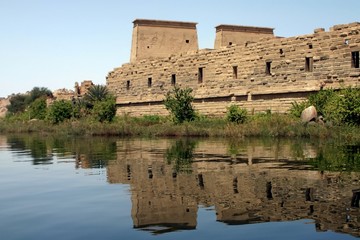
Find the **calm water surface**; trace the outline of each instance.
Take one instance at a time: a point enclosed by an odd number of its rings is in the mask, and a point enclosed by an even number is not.
[[[359,209],[360,193],[360,147],[355,144],[317,143],[285,140],[241,140],[237,141],[182,139],[158,139],[154,140],[93,138],[87,139],[65,139],[41,138],[34,136],[0,136],[0,239],[156,239],[352,239],[360,236],[360,213]]]

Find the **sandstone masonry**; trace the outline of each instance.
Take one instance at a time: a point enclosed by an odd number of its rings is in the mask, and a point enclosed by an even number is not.
[[[167,33],[173,31],[168,27],[156,25],[156,31],[162,28],[166,30],[162,36],[158,35],[157,42],[164,38],[167,46],[173,42],[175,50],[166,57],[162,55],[152,57],[141,52],[146,51],[138,48],[137,52],[143,56],[134,58],[132,49],[132,61],[110,72],[107,77],[107,86],[117,97],[118,114],[127,113],[133,115],[156,114],[167,114],[162,102],[167,91],[172,90],[174,85],[193,88],[195,99],[194,106],[201,113],[208,115],[223,115],[226,111],[226,107],[232,104],[236,104],[253,112],[259,112],[269,110],[276,112],[286,112],[294,101],[303,100],[308,94],[318,91],[322,88],[340,88],[344,86],[358,86],[360,82],[359,53],[360,49],[360,23],[353,23],[333,26],[328,32],[323,29],[315,29],[313,34],[284,38],[279,38],[274,36],[271,28],[265,28],[223,25],[218,26],[215,44],[215,49],[190,50],[180,47],[176,48],[179,39],[186,41],[181,36],[181,31],[187,32],[189,24],[181,22],[176,27],[173,41],[167,38]],[[151,33],[152,26],[145,29]],[[136,29],[137,21],[133,21]],[[144,39],[145,44],[149,39]],[[176,25],[173,21],[170,25]],[[192,32],[197,30],[192,28]],[[136,39],[141,42],[141,38]]]

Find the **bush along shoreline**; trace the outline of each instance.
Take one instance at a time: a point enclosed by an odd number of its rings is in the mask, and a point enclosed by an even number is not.
[[[360,141],[360,88],[347,88],[338,91],[332,90],[322,90],[310,96],[305,102],[293,103],[292,107],[287,114],[281,114],[268,112],[251,115],[245,110],[236,105],[229,106],[224,117],[212,118],[198,114],[192,106],[192,89],[181,89],[176,87],[165,95],[164,104],[169,111],[169,116],[148,115],[140,117],[132,117],[127,115],[115,116],[116,110],[115,99],[107,90],[105,86],[95,85],[84,98],[71,101],[59,100],[48,106],[44,103],[44,96],[48,96],[48,92],[43,90],[44,94],[39,94],[38,88],[36,92],[37,97],[33,97],[31,102],[24,97],[17,97],[8,108],[10,112],[5,119],[0,119],[0,133],[36,133],[46,135],[52,134],[72,136],[121,136],[154,137],[192,136],[197,137],[228,137],[232,138],[255,137],[285,137],[308,138],[319,138],[323,139],[334,138],[349,141]],[[321,117],[321,123],[302,122],[300,118],[301,114],[309,106],[314,106]],[[23,101],[23,105],[18,103]]]

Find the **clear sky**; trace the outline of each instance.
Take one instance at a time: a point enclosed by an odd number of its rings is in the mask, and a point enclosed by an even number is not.
[[[124,63],[129,62],[130,55],[132,28],[132,21],[138,18],[197,22],[199,48],[213,48],[215,33],[214,27],[220,24],[226,24],[273,27],[276,35],[286,37],[312,33],[315,28],[323,27],[327,30],[333,25],[360,21],[360,0],[304,0],[294,1],[286,0],[175,0],[171,1],[161,0],[0,0],[0,97],[5,97],[13,93],[23,93],[30,90],[34,87],[46,87],[52,90],[63,88],[73,89],[74,83],[92,79],[95,84],[106,84],[105,78],[108,72]]]

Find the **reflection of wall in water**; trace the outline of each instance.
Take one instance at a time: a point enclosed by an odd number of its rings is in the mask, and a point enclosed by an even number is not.
[[[152,149],[152,142],[135,141],[130,143],[126,141],[118,144],[127,150],[118,153],[118,161],[111,163],[108,167],[108,178],[110,183],[130,183],[132,194],[132,215],[134,227],[139,228],[155,225],[167,226],[179,229],[192,229],[196,227],[197,209],[197,202],[192,198],[182,194],[182,190],[179,187],[178,183],[184,184],[191,183],[191,175],[180,176],[175,173],[171,165],[167,165],[164,160],[164,152],[153,152]],[[165,151],[169,144],[165,141],[156,141],[156,149],[162,148]],[[140,148],[146,151],[139,151]]]
[[[0,136],[0,147],[7,147],[8,146],[7,139],[5,136]]]
[[[357,221],[358,209],[351,208],[352,190],[357,187],[355,180],[358,176],[343,175],[336,173],[322,173],[315,171],[287,170],[291,165],[291,158],[285,167],[278,161],[286,159],[286,155],[290,155],[290,147],[285,145],[280,148],[275,146],[244,146],[234,158],[227,154],[227,146],[218,142],[211,143],[199,143],[194,153],[195,157],[191,174],[181,173],[174,173],[173,166],[165,164],[164,153],[169,146],[169,141],[146,141],[121,142],[118,143],[119,148],[124,150],[119,150],[117,161],[112,163],[108,166],[108,178],[110,183],[130,183],[132,192],[132,215],[135,228],[154,225],[179,224],[184,227],[196,227],[197,205],[215,206],[217,220],[230,224],[239,224],[272,221],[280,221],[302,219],[315,219],[318,230],[333,230],[359,235],[354,229],[360,227]],[[122,144],[129,144],[125,148]]]

